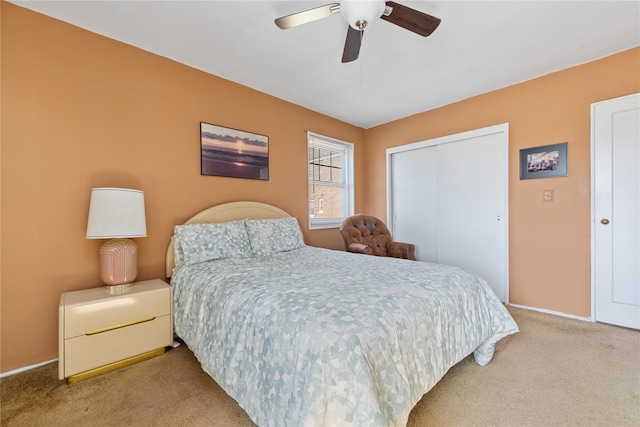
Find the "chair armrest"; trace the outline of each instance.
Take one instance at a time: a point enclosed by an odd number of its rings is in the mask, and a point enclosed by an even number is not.
[[[373,253],[372,248],[366,245],[357,243],[350,243],[348,246],[347,250],[350,252],[356,253],[360,253],[370,255]]]
[[[412,260],[416,260],[415,253],[415,245],[408,243],[398,242],[392,241],[387,244],[387,252],[388,256]]]

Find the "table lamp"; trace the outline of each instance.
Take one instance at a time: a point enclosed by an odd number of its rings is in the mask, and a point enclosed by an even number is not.
[[[112,293],[124,292],[130,288],[137,275],[137,245],[130,238],[146,237],[146,226],[144,202],[144,191],[120,188],[92,188],[90,206],[86,236],[87,239],[111,239],[102,245],[99,252],[101,277],[107,289]]]

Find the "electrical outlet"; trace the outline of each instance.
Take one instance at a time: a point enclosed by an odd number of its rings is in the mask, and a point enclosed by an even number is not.
[[[553,190],[549,189],[545,190],[543,190],[543,201],[546,202],[553,202]]]

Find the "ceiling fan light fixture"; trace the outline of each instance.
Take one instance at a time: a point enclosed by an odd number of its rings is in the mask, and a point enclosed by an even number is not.
[[[384,13],[385,9],[385,0],[343,0],[340,4],[340,12],[351,27],[361,32],[368,25],[370,25]]]
[[[392,1],[376,0],[343,0],[339,3],[332,3],[288,15],[275,19],[275,24],[282,29],[286,29],[328,17],[336,13],[340,13],[349,25],[342,57],[342,63],[352,62],[358,58],[362,43],[365,28],[369,27],[378,18],[427,38],[441,23],[441,19]]]

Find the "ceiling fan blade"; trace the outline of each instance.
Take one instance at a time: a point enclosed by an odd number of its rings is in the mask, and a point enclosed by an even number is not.
[[[335,13],[339,12],[340,7],[339,3],[332,3],[326,5],[293,14],[278,18],[275,21],[277,26],[282,29],[286,29],[317,20],[327,17]]]
[[[386,11],[380,18],[425,37],[429,36],[437,28],[441,21],[440,19],[416,10],[391,1],[386,2],[387,7]],[[386,14],[389,8],[391,8],[390,14]]]
[[[364,35],[364,31],[359,31],[355,29],[348,25],[348,30],[345,43],[342,59],[342,63],[352,62],[358,58],[361,45],[362,39]]]

